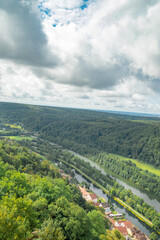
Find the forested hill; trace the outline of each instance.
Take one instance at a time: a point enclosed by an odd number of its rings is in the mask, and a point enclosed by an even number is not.
[[[7,123],[18,123],[27,129],[38,132],[41,137],[57,143],[64,146],[64,147],[72,149],[80,153],[87,154],[102,151],[118,154],[123,156],[135,158],[158,167],[160,166],[160,122],[159,118],[153,118],[123,115],[93,111],[92,111],[52,107],[36,106],[20,104],[6,103],[0,103],[0,118]]]
[[[20,145],[10,140],[0,141],[0,240],[10,240],[14,239],[21,240],[30,240],[32,239],[47,240],[55,239],[60,240],[95,240],[108,239],[124,240],[124,237],[116,230],[110,231],[106,229],[109,228],[108,221],[102,213],[92,205],[84,200],[79,189],[74,185],[70,184],[67,180],[62,179],[58,170],[48,161],[41,158],[27,148]]]

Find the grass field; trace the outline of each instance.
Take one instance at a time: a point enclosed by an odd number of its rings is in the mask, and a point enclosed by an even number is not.
[[[34,139],[30,137],[28,137],[14,136],[6,136],[4,137],[9,138],[17,141],[24,140],[30,140],[30,141]]]
[[[136,164],[136,166],[142,169],[143,170],[148,170],[148,172],[152,173],[160,177],[160,169],[158,169],[154,167],[153,166],[139,161],[135,159],[127,158],[119,155],[113,154],[109,154],[111,157],[116,158],[116,157],[121,160],[125,161],[129,161],[129,160]]]
[[[2,130],[0,130],[0,133],[4,133],[4,134],[12,131]]]
[[[21,126],[19,124],[18,126],[10,124],[5,124],[5,126],[9,126],[9,127],[14,129],[18,129],[22,130]]]

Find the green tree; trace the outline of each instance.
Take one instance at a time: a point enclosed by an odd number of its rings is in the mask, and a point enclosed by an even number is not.
[[[100,235],[105,234],[106,230],[105,227],[105,223],[104,216],[99,212],[95,210],[94,210],[90,212],[89,211],[88,216],[90,220],[91,224],[90,229],[91,227],[92,234],[95,240],[97,239],[98,240]]]
[[[15,197],[8,198],[10,197],[6,196],[2,200],[0,204],[0,239],[3,240],[9,240],[13,239],[20,240],[24,240],[28,238],[30,236],[30,232],[37,226],[37,215],[32,206],[32,201],[25,198],[20,198],[16,199]]]
[[[150,240],[158,240],[158,237],[156,233],[152,232],[150,236]]]
[[[62,232],[62,229],[60,228],[55,228],[53,221],[54,220],[50,218],[50,219],[47,220],[43,223],[41,228],[39,232],[38,230],[38,234],[39,240],[64,240],[65,238]]]

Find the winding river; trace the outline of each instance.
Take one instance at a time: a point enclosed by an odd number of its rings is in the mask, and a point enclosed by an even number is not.
[[[74,156],[78,157],[86,162],[89,162],[91,166],[96,168],[101,171],[104,175],[108,175],[113,178],[117,180],[116,181],[127,189],[131,189],[132,192],[143,199],[146,202],[157,210],[157,212],[160,212],[160,198],[156,197],[153,193],[149,193],[142,188],[132,183],[121,177],[117,176],[117,175],[106,168],[105,168],[85,157],[75,152],[70,150],[69,152],[71,152]],[[114,205],[115,209],[119,212],[123,214],[124,213],[125,214],[125,218],[130,221],[136,226],[143,232],[147,235],[149,236],[154,230],[147,225],[142,221],[135,216],[133,214],[111,198],[110,199]],[[75,172],[75,178],[80,182],[85,181],[89,183],[90,185],[90,189],[94,192],[99,196],[107,200],[108,201],[109,196],[102,191],[102,190],[95,186],[82,176],[79,173]],[[50,142],[50,144],[54,145],[55,144]],[[160,240],[160,234],[158,237],[159,237]]]
[[[136,226],[143,232],[147,235],[150,236],[150,235],[153,231],[153,229],[151,228],[143,222],[136,217],[129,211],[122,206],[117,202],[110,198],[115,208],[115,210],[123,214],[123,213],[125,214],[125,218],[130,221]],[[78,173],[75,170],[75,177],[78,181],[79,182],[85,181],[90,184],[90,189],[100,197],[104,198],[107,202],[108,200],[108,195],[106,194],[100,189],[95,186],[82,176]],[[160,240],[160,235],[159,238]]]
[[[152,206],[159,212],[160,212],[160,199],[159,199],[155,196],[152,194],[150,194],[146,191],[140,188],[120,177],[120,178],[115,175],[114,173],[103,167],[102,167],[96,163],[85,157],[79,154],[72,151],[70,151],[73,155],[78,157],[82,159],[86,162],[88,162],[94,167],[101,171],[103,174],[107,174],[116,179],[117,182],[122,185],[127,189],[131,189],[132,192],[138,196],[144,199],[144,201],[151,205]],[[110,198],[116,210],[117,211],[123,214],[124,213],[125,214],[125,218],[130,221],[136,226],[143,232],[147,235],[149,236],[154,230],[147,225],[142,221],[135,216],[129,211],[122,206],[117,202]],[[108,201],[109,196],[106,194],[100,189],[91,183],[86,179],[78,173],[75,170],[75,177],[78,181],[79,182],[85,181],[90,184],[90,189],[94,192],[99,196],[107,200]],[[158,237],[159,237],[160,240],[160,234]]]
[[[160,212],[160,198],[159,198],[153,194],[146,191],[142,188],[137,186],[137,185],[132,183],[121,177],[116,175],[116,174],[94,162],[87,158],[75,152],[71,151],[69,151],[73,154],[81,159],[82,159],[86,162],[89,162],[91,166],[96,168],[101,171],[104,175],[109,175],[113,178],[115,178],[118,183],[123,186],[127,189],[131,189],[132,193],[142,198],[145,202],[154,207],[157,211],[158,212]]]

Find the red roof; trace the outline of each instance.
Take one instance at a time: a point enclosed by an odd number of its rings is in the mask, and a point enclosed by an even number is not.
[[[125,221],[124,223],[127,228],[131,229],[132,227],[132,222],[130,221]]]
[[[127,236],[128,234],[126,227],[120,226],[116,226],[118,227],[114,227],[118,230],[120,231],[118,232],[121,232],[123,236]]]
[[[93,199],[97,199],[97,195],[95,193],[91,193],[90,196],[92,199],[93,201]]]

